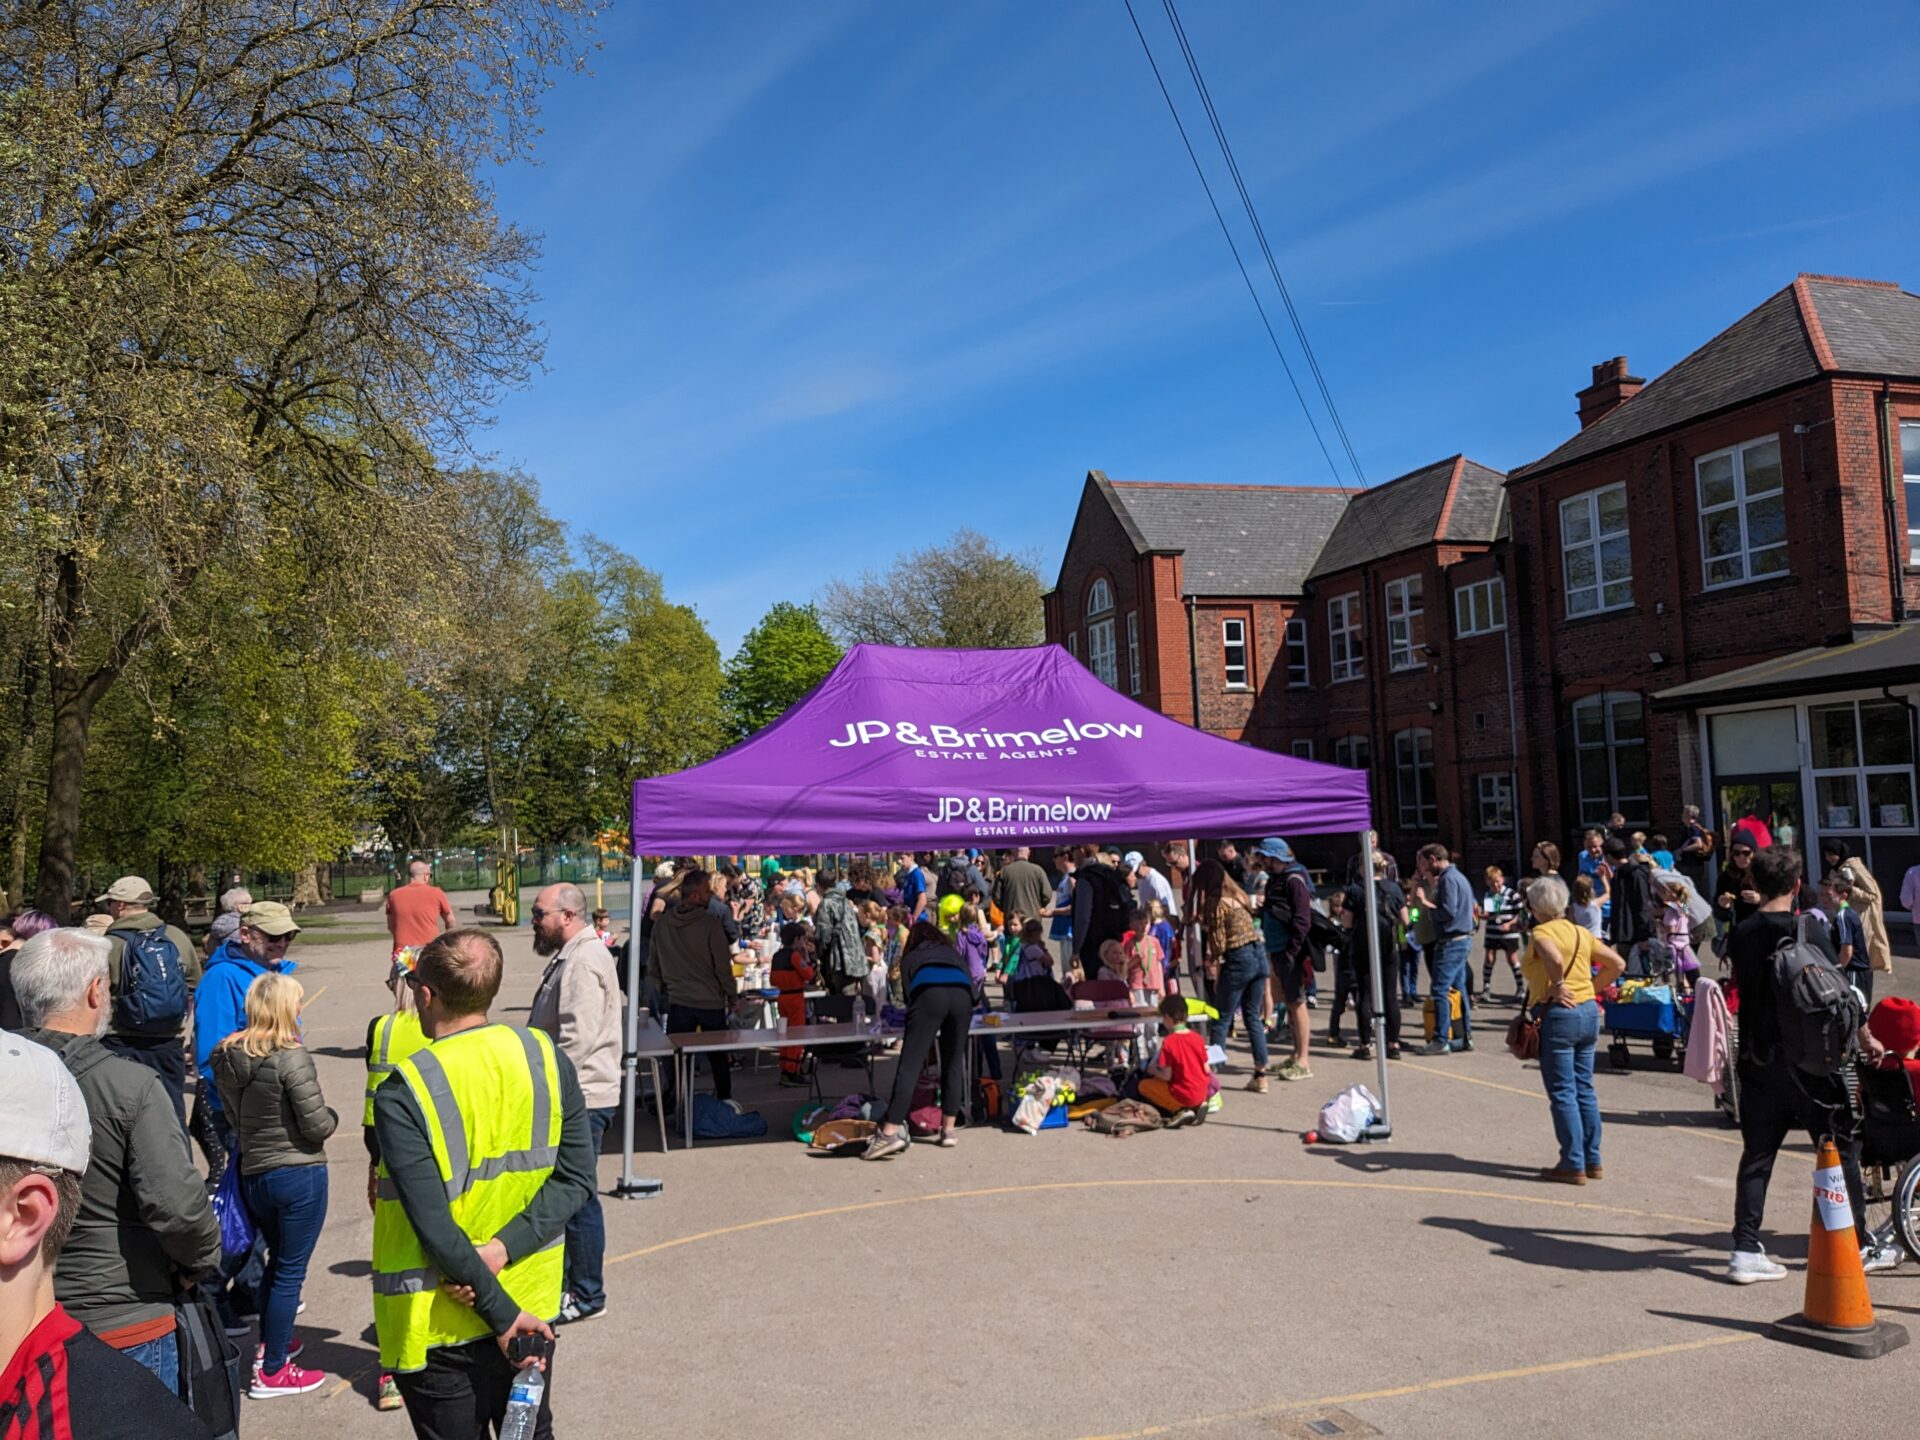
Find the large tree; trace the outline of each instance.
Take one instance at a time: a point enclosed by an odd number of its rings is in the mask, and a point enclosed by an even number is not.
[[[976,531],[961,529],[943,543],[901,555],[884,575],[866,571],[855,582],[833,581],[824,589],[819,609],[829,628],[841,641],[943,648],[1006,648],[1037,644],[1043,635],[1042,586],[1036,557],[1002,550]]]
[[[725,696],[732,739],[748,736],[777,718],[820,682],[842,656],[842,648],[827,632],[814,605],[777,601],[744,638],[725,670]]]
[[[552,64],[569,56],[579,0],[321,0],[292,8],[163,0],[52,0],[10,10],[0,57],[0,516],[0,549],[26,572],[16,588],[44,659],[46,782],[37,891],[41,907],[64,914],[71,890],[89,733],[97,707],[152,643],[170,634],[209,576],[291,550],[325,589],[369,593],[392,567],[439,566],[449,552],[445,481],[434,457],[459,453],[501,388],[521,381],[539,355],[525,311],[531,240],[498,218],[481,169],[525,152],[538,93]]]

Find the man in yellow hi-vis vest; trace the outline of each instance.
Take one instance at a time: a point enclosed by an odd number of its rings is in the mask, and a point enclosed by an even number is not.
[[[422,1030],[412,986],[403,981],[414,965],[415,951],[408,950],[396,985],[395,1008],[370,1022],[366,1043],[367,1076],[363,1112],[363,1139],[370,1156],[368,1184],[368,1203],[371,1210],[377,1208],[379,1187],[379,1152],[374,1130],[374,1101],[377,1090],[404,1060],[429,1042]],[[400,1410],[404,1403],[393,1375],[383,1370],[379,1376],[376,1405],[382,1411]]]
[[[448,932],[421,948],[410,979],[427,1045],[400,1062],[374,1095],[374,1142],[378,1149],[372,1276],[381,1368],[394,1375],[416,1433],[423,1440],[477,1440],[499,1425],[506,1411],[513,1375],[506,1348],[517,1335],[553,1336],[550,1324],[560,1310],[566,1222],[594,1191],[595,1168],[584,1101],[572,1066],[545,1034],[489,1022],[488,1011],[500,986],[503,958],[491,934],[469,929]],[[536,1435],[551,1436],[548,1380]]]

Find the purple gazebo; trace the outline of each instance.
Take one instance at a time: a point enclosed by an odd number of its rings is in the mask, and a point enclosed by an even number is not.
[[[777,721],[706,763],[633,785],[633,855],[920,850],[1058,843],[1116,835],[1137,838],[1355,833],[1370,853],[1367,772],[1262,750],[1196,730],[1117,693],[1058,646],[997,650],[945,650],[858,645],[817,686]],[[637,1007],[631,1007],[626,1082],[626,1178],[630,1180],[637,1071]],[[1382,1001],[1379,955],[1370,956],[1376,1018]],[[630,995],[638,997],[637,946],[629,947]],[[1384,1034],[1377,1034],[1382,1100],[1386,1092]],[[632,915],[637,930],[640,866],[635,863]]]

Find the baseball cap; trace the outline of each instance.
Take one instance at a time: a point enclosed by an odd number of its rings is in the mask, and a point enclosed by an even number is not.
[[[1262,840],[1256,848],[1256,853],[1285,862],[1291,862],[1295,857],[1288,843],[1282,838],[1270,837]]]
[[[676,872],[672,862],[663,862],[655,867],[653,877],[656,883],[663,883],[673,878]]]
[[[1144,864],[1144,855],[1138,851],[1130,851],[1125,854],[1123,861],[1124,867],[1129,870],[1137,869]]]
[[[299,933],[299,928],[287,906],[283,903],[271,901],[260,901],[244,908],[241,914],[241,924],[274,937]]]
[[[86,1171],[90,1153],[91,1131],[89,1115],[81,1091],[60,1057],[49,1049],[13,1034],[0,1033],[0,1138],[0,1152],[11,1158],[80,1175]]]
[[[154,892],[146,880],[137,876],[125,876],[116,880],[104,894],[95,897],[94,903],[101,904],[113,901],[145,904],[154,900]]]

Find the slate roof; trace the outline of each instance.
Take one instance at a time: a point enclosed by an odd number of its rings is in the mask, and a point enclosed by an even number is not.
[[[1513,471],[1515,478],[1539,474],[1826,374],[1920,377],[1920,298],[1886,282],[1804,274],[1648,384],[1642,391],[1544,457]]]
[[[1092,471],[1087,479],[1100,489],[1135,545],[1136,552],[1182,552],[1184,594],[1213,596],[1300,595],[1315,558],[1348,504],[1347,492],[1326,487],[1192,484],[1109,480],[1102,472]]]
[[[1356,494],[1321,551],[1307,578],[1313,579],[1436,542],[1488,544],[1506,532],[1505,475],[1458,454]]]

